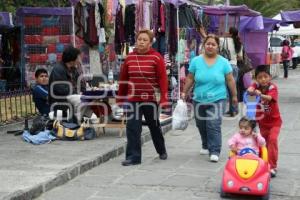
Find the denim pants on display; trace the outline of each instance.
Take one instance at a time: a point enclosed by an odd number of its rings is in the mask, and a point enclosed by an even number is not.
[[[210,154],[211,155],[215,155],[219,156],[220,152],[221,152],[222,138],[221,130],[222,118],[224,111],[225,105],[225,101],[224,99],[211,103],[203,103],[195,102],[194,100],[194,110],[196,125],[200,133],[201,138],[202,142],[202,148],[204,149],[208,149]]]
[[[130,102],[127,113],[126,135],[127,137],[126,160],[130,160],[134,162],[141,162],[142,156],[141,144],[142,122],[142,116],[144,116],[148,127],[149,127],[151,136],[156,150],[158,154],[166,153],[165,143],[160,124],[159,120],[158,107],[157,103],[151,102]]]
[[[238,113],[238,106],[232,104],[232,97],[229,87],[227,87],[229,100],[229,113]],[[237,66],[232,64],[231,63],[232,68],[232,72],[236,85],[237,88],[238,78],[239,70]]]

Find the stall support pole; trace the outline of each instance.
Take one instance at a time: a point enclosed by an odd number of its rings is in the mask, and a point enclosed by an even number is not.
[[[75,20],[74,22],[75,14],[75,9],[73,4],[71,8],[72,8],[72,33],[73,31],[72,36],[73,34],[72,40],[74,41],[72,41],[74,48],[76,44],[75,41]]]
[[[179,24],[179,5],[177,8],[177,14],[176,12],[177,16],[177,54],[178,56],[179,46],[179,35],[180,31]],[[181,82],[180,79],[180,64],[177,58],[178,73],[177,71],[178,77],[178,100],[179,100],[181,95],[180,86],[181,86],[180,83]],[[175,58],[176,60],[176,55]]]

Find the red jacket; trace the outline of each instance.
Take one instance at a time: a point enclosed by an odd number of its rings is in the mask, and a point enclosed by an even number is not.
[[[151,102],[156,101],[155,94],[155,89],[160,89],[160,104],[168,102],[167,92],[168,88],[168,83],[165,64],[164,65],[164,60],[160,54],[151,48],[147,53],[140,54],[135,50],[127,56],[123,65],[121,68],[119,83],[119,87],[117,101],[120,103],[124,101],[135,102]]]

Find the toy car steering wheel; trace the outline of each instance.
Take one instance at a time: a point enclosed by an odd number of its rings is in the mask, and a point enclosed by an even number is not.
[[[249,98],[250,94],[246,91],[243,96],[243,101],[246,106],[247,112],[246,111],[246,116],[250,119],[255,119],[256,113],[256,107],[258,103],[259,103],[261,98],[259,97],[261,96],[255,96],[255,101],[250,101]]]
[[[257,155],[256,151],[254,149],[250,148],[246,147],[248,148],[245,148],[241,149],[241,150],[238,155],[241,156],[246,155],[244,154],[252,153],[256,155]]]

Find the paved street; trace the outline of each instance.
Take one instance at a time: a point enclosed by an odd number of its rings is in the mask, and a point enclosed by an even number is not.
[[[227,158],[228,149],[226,145],[228,137],[237,129],[237,118],[233,119],[224,119],[222,128],[223,134],[223,149],[219,163],[212,163],[208,161],[208,156],[199,155],[200,146],[200,137],[193,121],[191,121],[187,130],[183,132],[175,131],[169,131],[165,136],[169,158],[165,161],[159,160],[155,152],[152,142],[148,142],[143,148],[143,160],[142,164],[137,166],[123,167],[120,163],[124,158],[124,154],[94,168],[81,175],[62,186],[54,188],[40,196],[37,200],[52,200],[56,199],[63,200],[123,200],[127,199],[150,200],[156,199],[163,200],[171,200],[178,199],[183,200],[198,199],[219,199],[219,191],[222,171]],[[281,132],[279,141],[280,145],[278,176],[271,181],[271,200],[293,200],[300,199],[300,170],[299,166],[300,160],[300,95],[299,90],[300,70],[289,70],[290,75],[289,80],[284,80],[281,76],[274,81],[278,84],[280,97],[280,108],[283,118],[284,123]],[[233,199],[246,199],[244,197]]]

